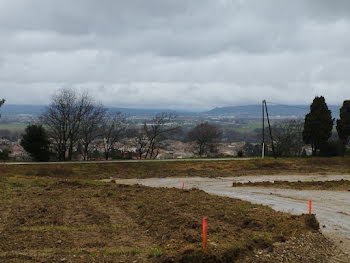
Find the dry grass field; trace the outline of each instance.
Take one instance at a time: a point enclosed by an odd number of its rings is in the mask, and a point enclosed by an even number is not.
[[[28,176],[51,177],[56,177],[76,179],[104,179],[112,177],[121,178],[133,178],[170,177],[174,176],[179,177],[194,176],[207,177],[221,177],[232,176],[255,175],[288,174],[350,174],[350,157],[344,158],[299,158],[277,159],[267,158],[263,160],[259,159],[223,161],[209,161],[149,162],[117,163],[58,164],[26,165],[0,165],[0,176],[11,176],[15,175]]]

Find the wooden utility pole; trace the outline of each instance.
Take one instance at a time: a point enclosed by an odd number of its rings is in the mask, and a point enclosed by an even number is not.
[[[264,108],[265,100],[263,100],[262,103],[262,158],[266,157],[265,156],[265,142],[264,127],[264,116],[265,118]]]
[[[264,127],[265,109],[266,111],[266,115],[268,123],[270,139],[271,139],[272,149],[274,158],[276,158],[275,150],[274,145],[272,133],[268,111],[266,100],[263,100],[262,103],[262,158],[266,157],[265,156],[265,138],[264,131]]]

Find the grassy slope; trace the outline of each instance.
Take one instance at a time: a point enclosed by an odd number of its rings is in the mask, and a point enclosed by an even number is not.
[[[223,176],[264,175],[262,174],[311,174],[315,173],[326,174],[339,174],[350,173],[350,158],[310,158],[288,159],[270,159],[268,158],[263,160],[259,159],[246,160],[242,161],[213,161],[209,162],[197,161],[171,162],[153,162],[131,163],[88,164],[26,165],[18,165],[10,166],[0,165],[0,176],[22,175],[33,176],[66,177],[80,179],[103,179],[111,177],[124,178],[146,178],[155,177],[184,176],[200,176],[204,177]]]

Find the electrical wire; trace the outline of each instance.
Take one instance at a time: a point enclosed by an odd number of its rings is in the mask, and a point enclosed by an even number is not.
[[[266,103],[272,104],[276,106],[282,106],[296,108],[304,110],[309,110],[309,106],[302,107],[293,105],[289,105],[285,104],[276,103],[268,101]]]

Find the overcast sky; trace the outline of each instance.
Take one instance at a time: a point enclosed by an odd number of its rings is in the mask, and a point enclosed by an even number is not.
[[[68,1],[56,0],[0,0],[0,97],[7,99],[7,104],[47,104],[55,90],[61,87],[73,87],[79,89],[86,89],[100,101],[107,105],[121,107],[185,109],[206,109],[214,107],[260,103],[263,98],[273,102],[293,104],[309,104],[315,95],[324,95],[328,104],[341,104],[344,99],[350,99],[350,0],[331,0],[258,0],[254,1],[232,0],[75,0]]]

